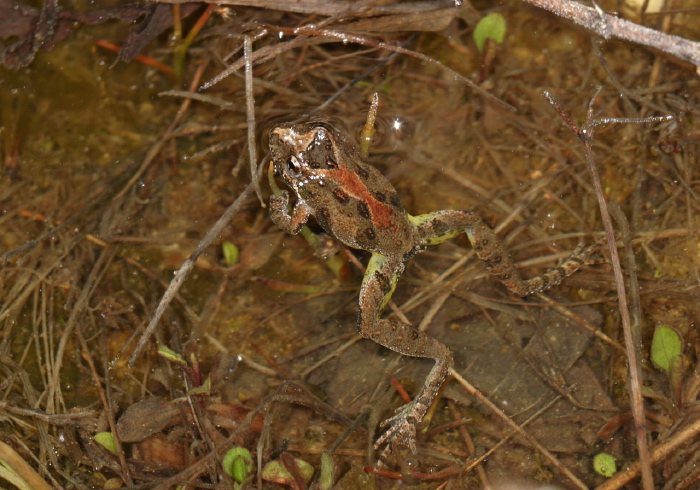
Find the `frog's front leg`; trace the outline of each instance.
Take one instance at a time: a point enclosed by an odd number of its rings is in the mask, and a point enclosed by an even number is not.
[[[549,270],[540,276],[524,280],[515,266],[510,254],[497,236],[478,214],[467,211],[445,210],[409,218],[414,225],[421,244],[425,246],[436,245],[463,232],[467,234],[477,255],[486,265],[490,273],[497,277],[511,292],[520,296],[524,296],[545,290],[559,283],[584,265],[596,263],[598,259],[598,252],[604,240],[599,241],[590,246],[577,248],[569,258],[557,267]]]
[[[415,357],[431,358],[435,360],[435,364],[429,374],[419,395],[413,401],[399,409],[396,415],[385,421],[383,425],[389,425],[387,432],[378,439],[375,448],[386,442],[389,443],[382,454],[381,460],[385,459],[391,451],[391,439],[408,446],[415,454],[416,425],[420,423],[444,381],[453,362],[451,351],[438,341],[419,330],[394,318],[388,319],[380,319],[380,315],[391,297],[399,277],[403,271],[404,265],[400,258],[393,258],[375,254],[369,262],[360,293],[358,324],[360,334],[398,353]]]
[[[270,219],[280,228],[286,232],[294,235],[298,234],[305,224],[311,214],[311,209],[304,201],[298,201],[295,206],[291,216],[287,210],[289,202],[289,193],[284,189],[279,196],[272,195],[270,198],[270,212],[269,210]]]

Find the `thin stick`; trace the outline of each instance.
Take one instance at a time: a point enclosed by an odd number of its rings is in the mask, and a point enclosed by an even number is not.
[[[135,360],[144,348],[146,343],[154,331],[161,317],[179,289],[191,272],[198,258],[219,235],[222,230],[229,222],[240,210],[253,190],[253,183],[251,182],[206,234],[189,257],[183,263],[178,271],[174,272],[174,277],[161,299],[148,325],[129,360],[129,365],[132,365]]]
[[[606,200],[597,169],[593,160],[591,145],[595,124],[593,117],[593,104],[595,96],[591,99],[585,125],[582,129],[577,126],[571,118],[555,100],[550,93],[545,92],[544,96],[555,108],[574,134],[582,141],[586,156],[586,161],[595,191],[605,229],[618,297],[618,309],[620,313],[625,341],[626,353],[629,365],[629,386],[631,401],[631,408],[635,423],[638,451],[642,474],[642,482],[644,490],[653,490],[654,486],[646,430],[643,400],[641,389],[641,365],[638,357],[631,326],[631,322],[624,277],[622,272],[611,220]]]
[[[129,365],[132,365],[136,358],[142,351],[166,309],[192,270],[198,258],[203,252],[216,238],[218,234],[234,215],[239,211],[253,187],[251,182],[235,201],[224,213],[197,246],[190,256],[175,273],[175,277],[171,281],[145,331],[141,337],[134,351],[129,360]],[[168,136],[173,133],[182,116],[191,103],[191,99],[186,99],[181,106],[180,110],[166,132]],[[192,91],[198,85],[205,66],[203,63],[198,69],[190,87]],[[159,150],[166,139],[164,136],[155,146]],[[147,157],[144,163],[137,173],[145,170],[149,158]],[[136,174],[130,182],[131,186],[135,180]],[[257,181],[254,173],[252,181]],[[126,191],[129,186],[127,185],[122,192]],[[153,148],[150,153],[154,153]]]
[[[245,79],[246,107],[247,119],[249,159],[251,178],[258,198],[262,208],[267,208],[263,198],[258,173],[256,145],[255,130],[255,114],[254,103],[252,46],[252,40],[247,34],[244,38]]]
[[[567,468],[551,453],[545,448],[520,426],[514,422],[498,407],[468,382],[457,372],[450,367],[450,374],[470,395],[475,397],[484,404],[518,434],[524,438],[538,451],[564,474],[577,488],[586,489],[589,488]]]
[[[571,0],[523,0],[526,2],[562,17],[595,32],[607,40],[614,37],[651,47],[671,54],[694,64],[700,72],[700,43],[645,27],[604,12],[599,8],[588,7]],[[251,5],[264,8],[333,16],[350,11],[352,3],[340,1],[329,2],[313,1],[291,1],[273,0],[262,2],[258,0],[216,0],[217,3],[224,5]],[[355,15],[368,16],[395,12],[406,7],[405,2],[394,5],[382,5],[368,8]],[[410,5],[413,11],[434,9],[434,2],[416,2]],[[164,3],[185,3],[191,0],[159,0]],[[215,0],[208,0],[209,4]]]
[[[175,129],[182,119],[192,103],[191,99],[184,99],[172,122],[154,145],[148,151],[140,167],[123,188],[113,199],[115,201],[122,199],[133,187],[147,170],[151,164],[156,158],[167,141],[169,141]],[[203,64],[198,67],[190,87],[192,92],[198,84],[207,64]]]

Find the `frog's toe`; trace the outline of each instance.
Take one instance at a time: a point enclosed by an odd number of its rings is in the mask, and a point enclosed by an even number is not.
[[[393,449],[392,444],[388,444],[381,453],[378,460],[374,466],[379,470],[388,467],[388,461],[391,455]]]
[[[289,202],[289,194],[286,190],[282,190],[279,195],[271,195],[270,198],[271,208],[286,208]]]
[[[388,426],[387,431],[376,441],[375,448],[379,448],[383,443],[387,444],[380,458],[382,460],[389,456],[393,443],[396,442],[409,448],[411,452],[415,454],[417,450],[416,445],[416,428],[417,420],[415,416],[413,404],[409,404],[402,408],[400,412],[383,422],[382,427]]]

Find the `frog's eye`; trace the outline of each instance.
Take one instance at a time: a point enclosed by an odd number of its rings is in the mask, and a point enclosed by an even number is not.
[[[287,162],[287,171],[292,178],[298,178],[301,174],[301,166],[296,158],[292,156]]]

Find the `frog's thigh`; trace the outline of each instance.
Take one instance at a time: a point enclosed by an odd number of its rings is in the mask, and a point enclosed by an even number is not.
[[[477,255],[486,265],[490,273],[497,277],[509,290],[521,296],[529,293],[528,288],[515,266],[510,255],[499,238],[477,213],[467,211],[445,210],[409,218],[416,228],[420,243],[426,246],[436,245],[454,237],[463,232],[467,234]]]
[[[417,357],[430,358],[451,363],[451,352],[440,342],[410,325],[406,324],[395,318],[381,320],[380,315],[391,297],[399,277],[403,271],[404,266],[401,262],[392,260],[380,255],[373,255],[368,265],[360,293],[358,323],[358,327],[360,334],[397,353]]]
[[[377,254],[373,254],[368,264],[362,284],[359,303],[360,309],[359,319],[361,332],[362,334],[362,325],[374,323],[378,320],[384,308],[390,299],[395,289],[398,279],[403,271],[403,264],[393,261],[382,255]]]
[[[475,222],[483,222],[479,216],[474,213],[459,211],[446,210],[415,216],[408,215],[409,220],[416,230],[418,240],[422,246],[434,246],[455,237],[461,233],[468,232],[473,227]]]

